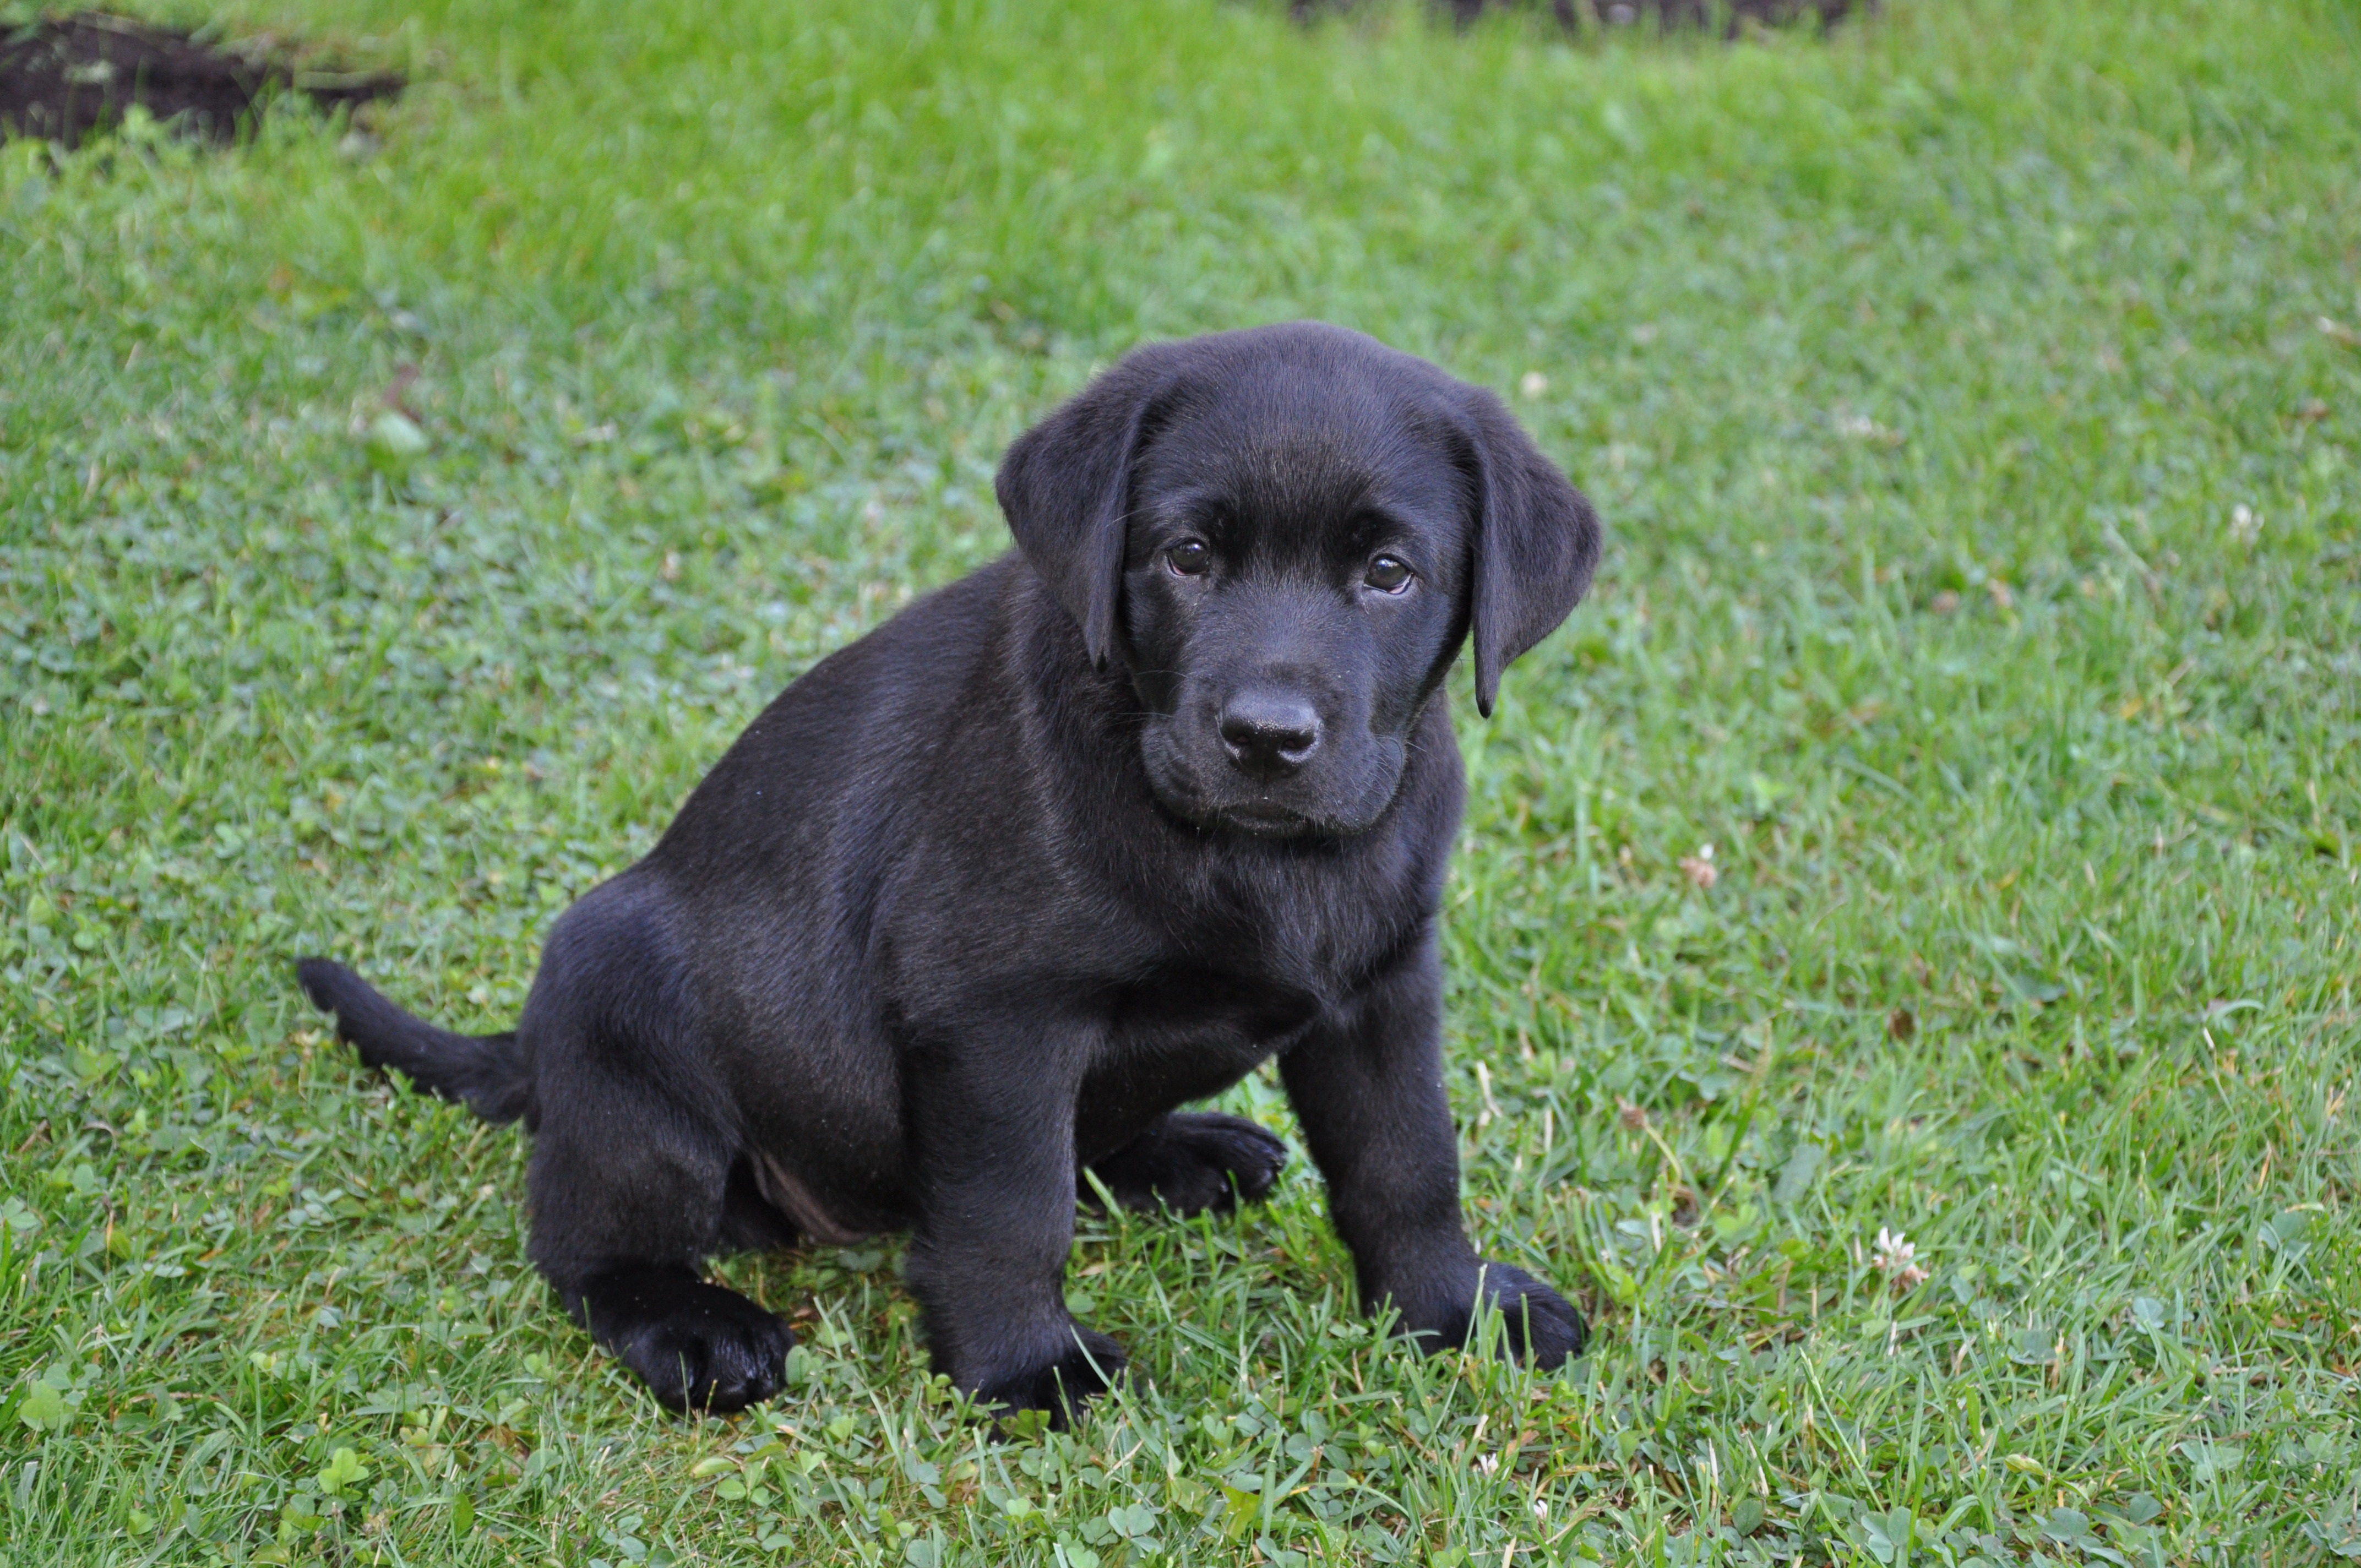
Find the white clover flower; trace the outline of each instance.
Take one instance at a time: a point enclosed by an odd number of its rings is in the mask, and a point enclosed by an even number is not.
[[[1916,1262],[1916,1247],[1903,1234],[1882,1226],[1873,1244],[1872,1265],[1884,1275],[1898,1292],[1905,1292],[1929,1278],[1929,1272]]]

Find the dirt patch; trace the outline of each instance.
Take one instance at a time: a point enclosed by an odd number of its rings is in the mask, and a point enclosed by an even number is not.
[[[327,70],[297,59],[275,40],[216,41],[104,13],[86,12],[0,30],[0,136],[38,137],[70,147],[118,123],[135,103],[184,136],[214,142],[231,142],[277,96],[297,93],[324,106],[352,105],[393,96],[406,84],[399,74]]]

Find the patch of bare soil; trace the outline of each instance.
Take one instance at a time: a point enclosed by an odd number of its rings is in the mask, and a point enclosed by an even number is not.
[[[220,143],[231,142],[277,96],[297,93],[324,106],[354,105],[398,94],[406,83],[397,73],[323,71],[300,63],[273,40],[209,42],[170,28],[98,12],[82,12],[0,30],[0,136],[37,137],[72,148],[89,135],[115,126],[135,103],[186,137]]]

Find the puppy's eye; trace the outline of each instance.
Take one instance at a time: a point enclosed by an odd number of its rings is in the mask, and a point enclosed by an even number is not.
[[[1202,540],[1187,539],[1169,547],[1165,553],[1166,563],[1172,571],[1182,576],[1200,576],[1210,568],[1211,555],[1209,547]]]
[[[1389,554],[1379,554],[1371,561],[1365,576],[1366,585],[1383,592],[1398,595],[1407,587],[1413,575],[1406,563]]]

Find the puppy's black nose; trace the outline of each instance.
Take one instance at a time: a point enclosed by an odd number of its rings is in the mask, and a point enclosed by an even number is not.
[[[1265,777],[1279,776],[1299,770],[1317,750],[1321,737],[1318,716],[1309,701],[1289,694],[1251,690],[1233,696],[1223,708],[1217,728],[1234,763],[1249,773]]]

